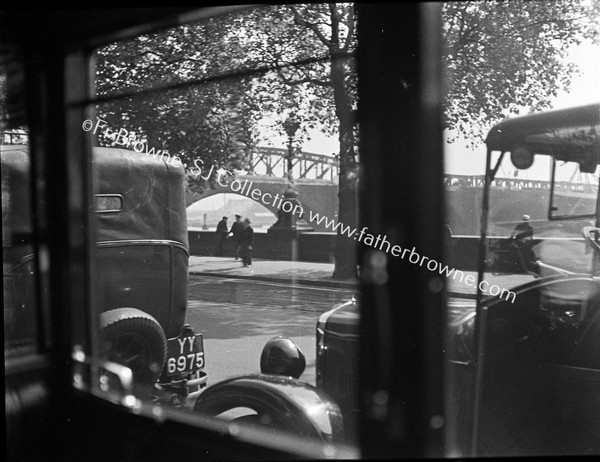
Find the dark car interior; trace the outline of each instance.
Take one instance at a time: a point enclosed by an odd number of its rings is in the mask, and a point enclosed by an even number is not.
[[[220,460],[423,459],[512,456],[600,455],[600,280],[600,104],[587,94],[583,103],[563,107],[552,98],[578,80],[565,51],[600,44],[600,8],[593,1],[553,2],[446,2],[224,5],[194,7],[58,9],[5,9],[0,11],[0,152],[2,159],[2,209],[6,456],[7,461],[128,462]],[[318,154],[307,147],[315,131],[335,140]],[[301,269],[328,268],[318,282],[297,279]],[[261,188],[281,202],[265,202]],[[332,216],[309,219],[317,209]]]
[[[0,12],[1,58],[17,65],[9,72],[6,84],[13,126],[29,126],[32,166],[32,204],[44,203],[34,218],[31,235],[21,238],[35,249],[38,278],[36,282],[33,347],[12,356],[5,355],[5,391],[7,460],[108,461],[199,460],[272,460],[333,457],[393,458],[438,457],[444,452],[444,425],[431,424],[432,416],[444,416],[442,340],[444,325],[444,291],[431,289],[430,275],[423,269],[397,259],[383,266],[364,248],[358,256],[365,273],[361,286],[362,326],[359,391],[361,413],[358,449],[333,451],[325,444],[307,445],[294,439],[239,438],[209,419],[195,418],[192,426],[183,419],[151,419],[73,387],[73,376],[86,358],[73,352],[73,344],[88,346],[95,336],[94,321],[80,308],[91,305],[89,228],[90,154],[84,147],[81,125],[86,105],[94,100],[87,61],[91,50],[100,44],[190,20],[222,14],[229,7],[209,6],[205,7],[8,10]],[[358,110],[363,168],[360,192],[360,221],[373,231],[403,237],[432,258],[441,259],[443,218],[441,126],[442,85],[440,62],[440,15],[436,4],[401,3],[395,4],[358,4],[358,74],[360,102]],[[399,299],[404,306],[420,309],[394,310]],[[377,275],[385,271],[387,284]]]

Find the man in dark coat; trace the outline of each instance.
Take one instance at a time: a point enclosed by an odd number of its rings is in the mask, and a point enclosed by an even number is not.
[[[529,224],[530,216],[528,215],[523,215],[522,222],[517,225],[511,234],[511,243],[509,247],[509,250],[514,260],[516,265],[522,272],[539,274],[539,266],[536,255],[532,248],[533,242],[534,228]]]
[[[242,251],[242,260],[244,267],[252,267],[252,248],[254,240],[254,231],[252,227],[249,219],[245,219],[244,223],[245,225],[240,242]]]
[[[233,239],[235,248],[235,260],[238,260],[240,257],[240,252],[241,248],[240,239],[242,235],[244,228],[244,224],[241,220],[241,216],[236,213],[234,223],[233,223],[229,233],[228,237]]]
[[[215,234],[216,246],[214,256],[223,256],[223,251],[225,242],[227,238],[228,232],[228,227],[227,223],[228,217],[223,216],[221,221],[218,223]]]
[[[522,222],[518,224],[512,232],[511,237],[519,240],[523,240],[528,238],[532,238],[534,233],[533,227],[529,224],[530,216],[528,215],[523,215]]]

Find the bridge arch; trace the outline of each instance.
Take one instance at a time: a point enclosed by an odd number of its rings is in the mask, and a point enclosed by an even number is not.
[[[218,223],[224,216],[228,216],[228,226],[231,226],[234,220],[234,216],[238,214],[244,219],[249,218],[255,230],[270,228],[278,219],[277,215],[271,210],[265,207],[265,205],[245,196],[232,193],[221,193],[217,192],[201,199],[193,203],[187,208],[188,224],[191,228],[215,229]]]
[[[236,178],[235,186],[232,182],[216,182],[213,188],[206,189],[202,195],[194,194],[188,195],[188,206],[205,198],[224,193],[244,196],[261,204],[276,216],[281,208],[285,209],[283,195],[287,185],[287,180],[280,178],[258,175],[241,175]],[[301,206],[302,218],[316,231],[333,231],[326,228],[324,222],[319,225],[317,222],[310,223],[310,217],[316,215],[332,220],[337,219],[338,201],[338,186],[330,181],[310,179],[298,179],[293,183],[298,193],[298,200]],[[299,215],[300,209],[293,209],[292,213]]]

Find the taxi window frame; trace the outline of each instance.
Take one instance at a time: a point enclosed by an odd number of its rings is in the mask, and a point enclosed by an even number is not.
[[[89,139],[85,137],[85,131],[81,129],[81,121],[95,118],[94,105],[127,97],[129,92],[96,96],[93,87],[95,71],[94,49],[105,44],[130,38],[147,32],[160,30],[197,20],[241,10],[253,7],[246,5],[204,10],[177,16],[170,21],[149,27],[132,28],[129,33],[120,33],[90,40],[70,53],[67,59],[68,65],[67,75],[84,75],[83,79],[74,79],[86,83],[66,88],[68,145],[67,150],[73,155],[80,151],[78,168],[85,192],[84,205],[87,234],[85,238],[86,266],[86,285],[87,301],[86,306],[90,307],[98,289],[97,285],[89,283],[89,274],[93,273],[90,267],[98,256],[94,238],[93,215],[98,212],[91,205],[95,198],[92,182],[91,160],[92,154]],[[318,459],[330,454],[336,454],[336,458],[344,458],[353,459],[357,457],[356,448],[341,443],[333,450],[331,444],[312,440],[310,445],[306,445],[306,439],[295,435],[281,435],[276,439],[268,438],[268,432],[259,429],[243,428],[235,435],[229,435],[244,444],[250,444],[264,451],[282,451],[287,454]],[[78,320],[72,324],[82,327],[73,330],[74,351],[72,356],[76,369],[97,371],[99,366],[95,351],[100,340],[98,318],[80,309],[78,313],[72,313]],[[188,425],[199,431],[205,431],[209,434],[228,434],[230,429],[227,425],[201,415],[187,415],[176,409],[164,409],[161,413],[161,420]],[[174,88],[192,86],[204,82],[193,80],[187,82],[157,86],[130,93],[137,96],[149,93],[167,91]],[[157,420],[153,406],[143,406],[135,410],[136,416],[153,421]],[[129,409],[123,408],[122,413],[129,413]],[[87,393],[88,388],[84,386],[82,390]],[[113,397],[115,404],[120,401]],[[228,78],[227,74],[218,78]],[[111,399],[110,395],[99,399],[107,398]]]
[[[52,364],[56,365],[55,395],[72,414],[68,419],[83,424],[91,411],[108,420],[112,417],[120,417],[120,430],[139,435],[139,431],[155,432],[155,424],[72,390],[72,344],[80,344],[89,349],[98,327],[80,306],[89,306],[93,294],[87,279],[94,249],[89,237],[91,185],[89,168],[91,153],[81,130],[81,121],[93,116],[86,108],[94,102],[89,90],[94,77],[90,70],[91,50],[101,44],[175,24],[179,21],[223,12],[220,8],[174,11],[165,8],[150,14],[137,10],[112,12],[116,24],[104,19],[90,31],[77,22],[77,13],[66,11],[65,22],[72,18],[70,31],[54,38],[30,55],[29,60],[43,63],[31,69],[27,90],[31,90],[32,135],[32,153],[45,182],[44,191],[59,198],[48,205],[46,214],[52,217],[52,226],[45,224],[41,230],[53,270],[47,274],[52,292],[49,296],[49,325],[56,343],[51,352]],[[414,4],[356,5],[359,12],[359,36],[370,37],[362,47],[359,42],[359,74],[365,77],[361,92],[364,103],[359,109],[362,153],[373,154],[359,196],[375,205],[370,211],[360,211],[362,223],[382,232],[394,225],[395,212],[406,212],[400,205],[413,196],[416,215],[408,215],[405,229],[412,237],[423,224],[434,224],[426,230],[424,251],[435,257],[442,253],[441,226],[436,226],[443,215],[440,146],[432,148],[431,136],[441,139],[440,118],[439,4]],[[443,300],[443,291],[428,292],[428,278],[413,268],[390,263],[388,269],[390,283],[382,288],[366,284],[361,287],[366,308],[375,307],[381,295],[395,299],[410,288],[406,303],[423,303],[423,314],[407,312],[383,325],[384,332],[406,332],[405,320],[415,321],[417,338],[434,339],[433,344],[424,343],[424,349],[419,350],[419,359],[429,359],[427,373],[407,380],[413,367],[388,344],[380,358],[369,366],[376,371],[374,384],[361,380],[360,388],[373,397],[371,385],[379,388],[381,375],[392,363],[400,366],[390,371],[400,390],[389,390],[394,403],[408,396],[414,399],[405,417],[411,431],[402,435],[394,430],[397,408],[391,407],[387,416],[371,412],[373,403],[367,403],[363,428],[368,428],[360,443],[363,458],[440,456],[441,427],[431,427],[428,415],[442,413],[442,390],[438,388],[442,371],[440,349],[442,322],[436,313]],[[211,446],[220,457],[239,457],[241,450],[252,451],[250,458],[307,455],[306,448],[295,451],[264,447],[248,441],[236,442],[229,437],[212,442],[216,427],[214,423],[209,431],[172,421],[161,427],[165,437],[164,445],[174,440],[183,443],[174,453],[196,455],[199,447]],[[59,30],[61,26],[38,16],[27,29],[41,32]],[[115,434],[117,447],[127,448],[139,455],[143,443]],[[379,346],[366,342],[362,350],[361,367],[381,352]],[[91,438],[85,432],[89,425],[63,424],[69,435]],[[21,39],[33,50],[39,44],[39,33],[26,37],[26,30]],[[402,58],[390,64],[389,50],[404,46]],[[398,135],[393,129],[402,124],[401,135],[408,135],[409,143],[399,148]],[[383,197],[395,208],[391,214],[383,213]],[[77,459],[77,448],[62,447],[63,451]],[[392,185],[379,182],[382,177],[395,179]],[[421,162],[431,165],[432,170],[418,168]],[[382,326],[377,318],[369,329]],[[98,447],[99,454],[107,455],[107,449]],[[408,66],[408,73],[401,72],[401,65]],[[360,378],[367,377],[369,369],[365,369]],[[409,87],[397,85],[405,80]],[[395,156],[407,152],[411,156]],[[396,188],[405,179],[406,184]]]

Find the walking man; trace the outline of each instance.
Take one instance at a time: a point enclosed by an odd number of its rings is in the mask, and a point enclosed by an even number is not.
[[[228,217],[223,216],[221,221],[218,223],[215,234],[216,246],[214,256],[223,256],[223,251],[225,242],[227,238],[228,232],[228,227],[227,223]]]
[[[232,225],[229,233],[229,237],[233,239],[235,248],[235,260],[238,260],[240,258],[240,254],[241,246],[240,241],[244,228],[244,224],[241,220],[241,216],[236,213],[234,222]]]
[[[242,256],[242,260],[244,267],[252,267],[252,254],[254,238],[254,231],[251,225],[250,220],[246,218],[244,222],[245,226],[243,231],[241,240]]]

